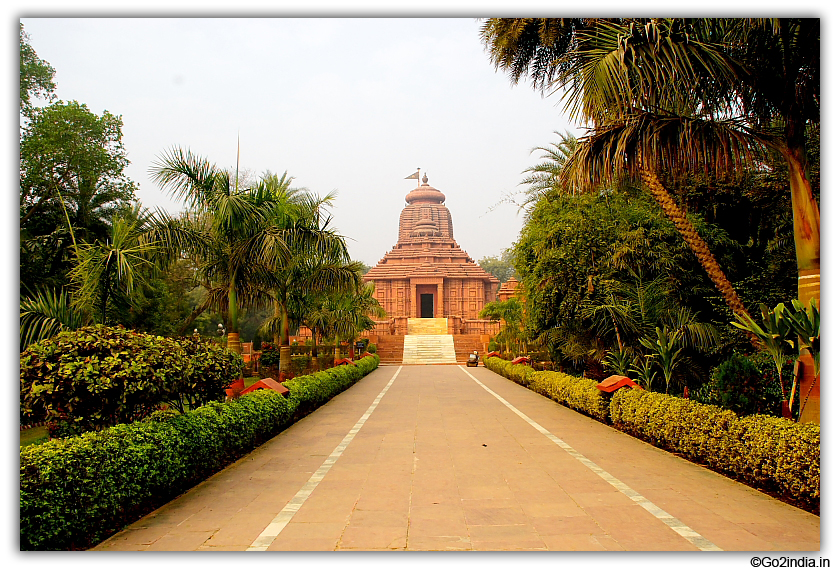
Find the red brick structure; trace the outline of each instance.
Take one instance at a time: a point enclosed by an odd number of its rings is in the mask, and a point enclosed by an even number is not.
[[[478,314],[487,302],[495,300],[499,280],[479,267],[458,245],[454,239],[451,213],[444,204],[446,195],[428,184],[428,179],[424,174],[423,183],[405,196],[406,205],[400,215],[398,242],[365,277],[365,282],[374,281],[376,298],[392,319],[399,320],[406,318],[448,318],[453,334],[466,333],[464,321],[478,319]]]
[[[524,300],[522,293],[519,287],[520,285],[519,281],[514,277],[510,277],[500,288],[498,292],[498,301],[505,301],[514,297],[520,298],[520,300]]]

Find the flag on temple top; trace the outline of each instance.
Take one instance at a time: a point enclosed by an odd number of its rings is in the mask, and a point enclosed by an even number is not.
[[[411,175],[406,177],[405,179],[415,179],[419,180],[419,174],[420,170],[419,168],[416,172]]]

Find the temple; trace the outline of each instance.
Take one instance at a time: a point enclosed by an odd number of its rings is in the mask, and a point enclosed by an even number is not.
[[[495,300],[499,280],[479,267],[455,242],[451,213],[445,205],[445,194],[428,184],[428,178],[424,175],[423,183],[405,196],[406,205],[400,214],[398,242],[365,276],[365,282],[375,282],[375,296],[391,318],[446,318],[461,321],[478,319],[478,314],[487,302]]]
[[[479,318],[479,314],[486,303],[496,299],[499,280],[476,264],[454,239],[452,217],[441,191],[429,185],[426,175],[420,182],[418,173],[418,186],[405,196],[406,204],[400,215],[397,244],[364,277],[365,282],[374,282],[375,297],[388,314],[387,320],[377,322],[375,329],[365,333],[378,347],[383,362],[426,363],[461,362],[469,352],[486,348],[489,338],[499,331],[499,322]]]

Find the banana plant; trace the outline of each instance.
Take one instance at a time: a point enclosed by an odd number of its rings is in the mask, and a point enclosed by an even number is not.
[[[787,351],[794,347],[794,342],[790,337],[794,334],[790,321],[787,317],[784,303],[779,303],[772,311],[764,304],[760,304],[761,314],[761,323],[757,323],[749,316],[745,314],[734,313],[738,322],[730,322],[733,326],[754,334],[762,345],[764,350],[770,354],[776,366],[783,397],[788,407],[789,412],[795,392],[796,379],[794,377],[789,397],[785,389],[782,371]]]

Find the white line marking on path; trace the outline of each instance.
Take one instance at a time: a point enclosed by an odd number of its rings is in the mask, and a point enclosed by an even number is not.
[[[286,526],[340,457],[373,412],[394,382],[403,367],[400,366],[388,383],[374,400],[367,410],[334,450],[297,493],[283,508],[248,548],[246,551],[265,551],[273,542]]]
[[[657,506],[649,500],[610,474],[540,425],[481,382],[462,366],[458,367],[489,393],[512,411],[553,442],[614,487],[665,524],[675,532],[684,538],[701,551],[723,551],[719,547],[680,521]]]

